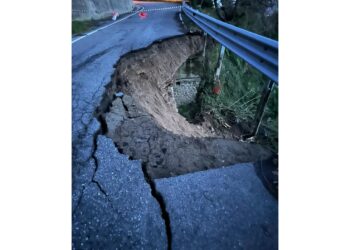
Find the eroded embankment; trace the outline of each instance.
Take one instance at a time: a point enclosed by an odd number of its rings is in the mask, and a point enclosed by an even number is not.
[[[104,125],[106,134],[114,141],[120,151],[135,159],[141,159],[151,178],[158,178],[174,176],[192,172],[230,165],[243,162],[250,162],[268,158],[271,154],[268,150],[259,145],[238,142],[234,140],[219,138],[203,126],[188,123],[177,111],[175,101],[168,88],[175,83],[174,76],[179,67],[191,56],[203,50],[203,41],[200,35],[187,35],[156,43],[146,49],[128,54],[120,59],[116,67],[116,71],[111,82],[108,86],[102,102],[97,114]],[[124,94],[116,96],[117,91]]]

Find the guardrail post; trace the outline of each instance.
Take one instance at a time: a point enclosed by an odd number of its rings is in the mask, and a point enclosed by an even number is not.
[[[207,34],[208,33],[204,32],[204,42],[203,55],[202,54],[203,58],[205,58],[206,52],[207,38]]]
[[[245,139],[256,136],[258,131],[260,127],[264,112],[267,102],[274,86],[275,82],[271,80],[269,80],[265,85],[262,92],[260,100],[255,116],[254,123],[253,121],[254,126],[252,132],[249,134],[244,136],[244,140]]]
[[[220,53],[218,58],[215,74],[214,78],[214,82],[218,82],[219,80],[220,75],[222,66],[222,64],[225,52],[225,48],[222,44],[221,46]]]

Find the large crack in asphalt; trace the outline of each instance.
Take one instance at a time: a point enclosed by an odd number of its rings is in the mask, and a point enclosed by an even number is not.
[[[95,154],[97,150],[97,138],[99,134],[102,134],[102,130],[100,129],[99,129],[94,136],[94,144],[93,142],[94,147],[94,151],[93,152],[92,157],[95,163],[95,169],[92,177],[91,182],[96,184],[100,191],[107,197],[108,197],[108,195],[106,191],[104,190],[100,184],[95,178],[97,172],[99,167],[98,160]]]
[[[151,192],[152,196],[156,199],[159,205],[161,210],[161,214],[165,224],[166,235],[167,235],[168,250],[172,250],[172,233],[171,228],[170,217],[168,212],[166,208],[166,204],[163,197],[161,193],[157,191],[156,186],[154,181],[150,176],[147,170],[146,164],[142,164],[142,169],[145,179],[145,180],[149,185],[151,188]]]
[[[144,179],[149,186],[151,190],[151,194],[158,204],[161,212],[161,216],[164,222],[167,239],[167,249],[170,250],[172,249],[172,238],[170,218],[169,214],[167,211],[165,202],[163,197],[161,193],[157,191],[156,186],[153,180],[149,174],[146,165],[142,162],[142,172],[144,176]],[[100,128],[94,136],[94,151],[92,157],[94,160],[96,168],[95,169],[94,174],[91,181],[96,184],[102,193],[108,198],[107,192],[105,191],[97,180],[95,180],[95,176],[98,170],[98,161],[95,155],[97,148],[97,137],[100,135],[106,135],[107,131],[107,126],[105,121],[100,114],[96,116],[96,117],[100,123]],[[124,108],[128,111],[127,106],[123,103]],[[128,156],[128,160],[132,160],[132,156]],[[138,117],[128,117],[131,119],[134,119]],[[115,143],[116,150],[118,151],[118,147]],[[95,111],[99,111],[101,109],[100,107]]]

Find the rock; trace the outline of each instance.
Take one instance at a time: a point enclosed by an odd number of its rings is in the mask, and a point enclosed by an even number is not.
[[[145,113],[141,111],[139,107],[137,106],[132,97],[128,95],[124,95],[123,100],[124,105],[127,107],[127,113],[129,118],[133,118],[145,115]]]
[[[123,97],[124,93],[122,92],[118,92],[114,94],[116,95],[114,96],[119,97]]]
[[[115,129],[120,126],[121,122],[126,118],[126,113],[123,104],[122,100],[119,98],[118,98],[113,101],[112,106],[110,109],[110,112],[107,113],[106,116],[105,120],[107,125],[107,134],[109,137],[113,137],[115,132]]]
[[[270,250],[278,249],[278,206],[277,202],[264,187],[260,180],[255,173],[253,164],[240,164],[229,167],[190,174],[164,179],[155,180],[157,190],[162,196],[165,202],[166,209],[170,216],[170,222],[172,233],[172,249],[218,249],[222,250],[229,249]]]

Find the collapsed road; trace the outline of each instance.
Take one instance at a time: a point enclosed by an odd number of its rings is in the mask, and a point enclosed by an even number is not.
[[[130,142],[137,140],[131,135],[122,135],[126,128],[120,127],[117,133],[106,131],[106,122],[97,119],[106,95],[110,89],[111,77],[117,77],[113,67],[123,56],[132,51],[150,47],[154,42],[186,34],[185,30],[178,19],[178,8],[150,12],[147,17],[141,19],[136,15],[126,20],[102,30],[73,44],[72,122],[72,144],[73,150],[72,165],[72,219],[73,249],[201,249],[205,247],[209,249],[277,249],[277,201],[268,193],[255,173],[253,163],[230,166],[226,164],[254,161],[259,158],[244,158],[225,164],[214,164],[217,169],[193,173],[170,178],[154,179],[160,177],[168,177],[173,175],[168,171],[153,171],[142,162],[143,155],[131,154],[130,147],[123,148],[125,138],[129,137]],[[128,104],[127,98],[110,100],[105,115],[109,112],[113,102],[124,107],[129,119],[132,111],[138,113],[147,107],[140,107],[140,102],[135,102],[135,93],[146,95],[136,91],[130,92],[125,87],[124,92],[130,95]],[[150,110],[145,116],[147,126],[157,128],[156,134],[165,131],[161,124],[161,117]],[[180,136],[205,135],[206,131],[189,126],[181,129],[174,124],[182,124],[175,121],[171,132],[179,137],[179,132],[189,133]],[[141,3],[145,8],[158,9],[175,5],[164,3]],[[267,158],[268,154],[261,149],[248,152],[259,152]],[[190,169],[183,172],[179,171],[176,175],[194,172]],[[199,166],[195,171],[207,169]],[[144,73],[139,75],[146,77],[151,76]],[[187,59],[185,55],[178,63]],[[169,157],[175,152],[168,152]]]
[[[155,43],[141,51],[130,53],[120,59],[116,67],[116,73],[111,82],[107,87],[100,109],[101,115],[97,114],[107,130],[107,136],[113,139],[119,150],[135,159],[141,159],[146,166],[148,172],[152,178],[164,178],[227,165],[246,162],[253,162],[266,159],[272,155],[270,151],[259,145],[239,142],[232,139],[226,139],[210,130],[206,126],[191,124],[177,112],[175,99],[169,88],[175,85],[175,77],[177,69],[191,56],[202,51],[204,42],[202,36],[194,34],[174,38]],[[117,92],[124,96],[114,96]]]

